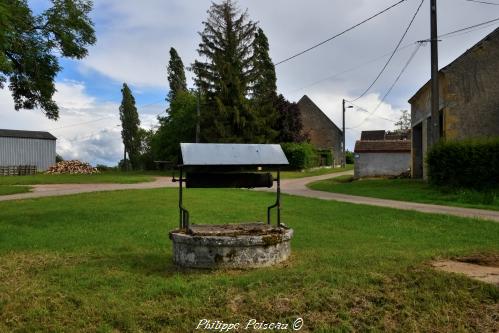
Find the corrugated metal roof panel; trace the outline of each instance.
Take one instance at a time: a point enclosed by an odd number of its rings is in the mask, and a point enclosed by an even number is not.
[[[0,137],[26,138],[33,139],[35,139],[56,140],[56,137],[49,133],[50,132],[36,131],[15,130],[7,129],[0,129]]]
[[[203,143],[181,143],[181,149],[183,165],[190,166],[242,166],[251,165],[260,166],[289,165],[288,161],[280,145],[276,144],[225,144]]]

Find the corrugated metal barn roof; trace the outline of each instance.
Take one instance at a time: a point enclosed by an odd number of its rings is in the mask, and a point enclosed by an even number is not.
[[[35,139],[54,140],[58,139],[57,138],[48,132],[38,131],[30,131],[18,130],[4,129],[0,129],[0,137],[26,138]]]

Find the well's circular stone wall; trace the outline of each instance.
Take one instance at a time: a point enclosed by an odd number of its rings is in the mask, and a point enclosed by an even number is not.
[[[261,223],[252,223],[248,224],[220,225],[193,225],[187,230],[177,230],[170,232],[170,237],[173,243],[173,259],[175,264],[182,267],[197,268],[245,268],[270,266],[286,260],[291,252],[290,241],[293,235],[293,230],[286,227],[274,227]]]

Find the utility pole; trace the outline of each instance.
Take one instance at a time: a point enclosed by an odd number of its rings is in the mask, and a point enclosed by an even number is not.
[[[198,87],[197,96],[197,114],[196,133],[196,143],[199,143],[200,141],[200,90]]]
[[[346,165],[346,149],[345,136],[346,138],[345,131],[345,114],[346,108],[353,108],[353,106],[350,106],[346,107],[345,105],[346,101],[344,98],[342,101],[342,156],[341,167],[343,167],[343,169]]]
[[[343,99],[342,102],[342,156],[341,167],[344,168],[345,168],[346,164],[346,160],[345,141],[345,99]]]
[[[431,119],[430,130],[431,138],[429,138],[430,144],[431,145],[438,143],[440,136],[440,132],[439,123],[440,119],[439,108],[440,110],[439,101],[438,60],[438,41],[437,18],[437,0],[430,0],[431,14],[431,83]]]

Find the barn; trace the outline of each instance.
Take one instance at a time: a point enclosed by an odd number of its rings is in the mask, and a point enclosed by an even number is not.
[[[55,163],[56,155],[56,137],[47,132],[3,129],[0,129],[0,167],[35,166],[38,171],[43,171]]]

